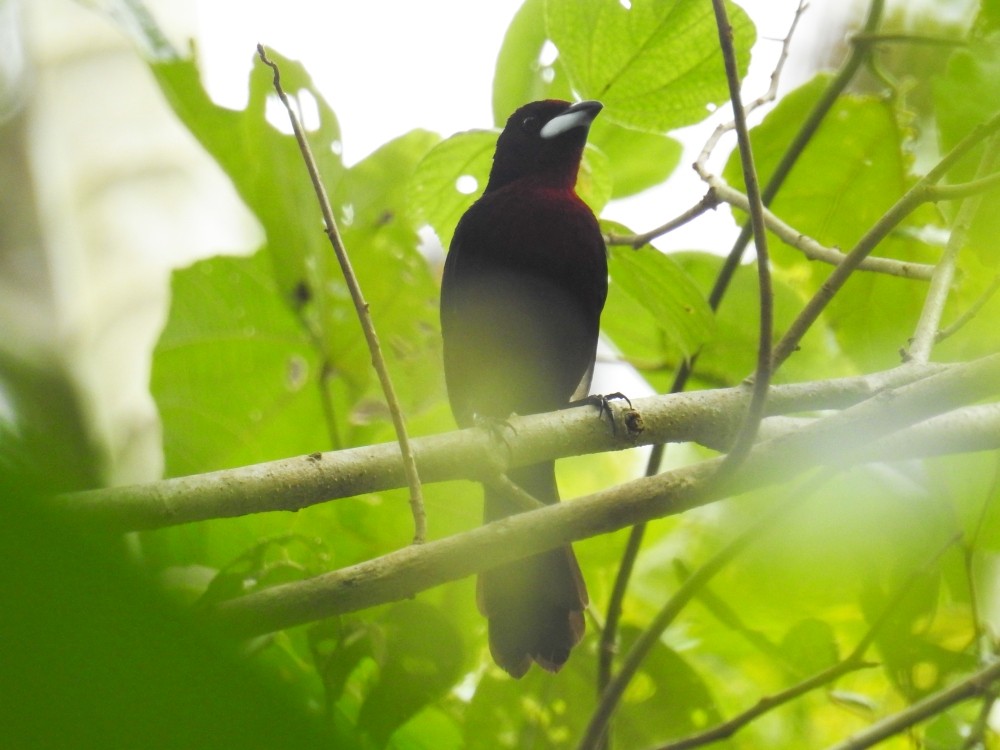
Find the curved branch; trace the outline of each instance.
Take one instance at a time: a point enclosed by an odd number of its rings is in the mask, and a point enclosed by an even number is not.
[[[837,266],[846,259],[847,255],[838,249],[825,246],[787,224],[769,210],[764,208],[764,218],[767,229],[788,245],[797,249],[807,258]],[[858,264],[858,270],[874,272],[918,280],[931,280],[935,265],[868,256]],[[749,204],[747,196],[729,185],[721,177],[706,172],[703,177],[721,201],[747,212]]]

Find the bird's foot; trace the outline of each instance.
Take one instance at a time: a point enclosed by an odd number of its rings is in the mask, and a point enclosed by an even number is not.
[[[630,410],[632,410],[632,404],[629,398],[620,392],[615,392],[608,394],[593,394],[583,398],[570,402],[567,407],[571,407],[587,405],[596,406],[599,410],[599,417],[607,416],[612,427],[613,434],[617,436],[617,425],[614,414],[609,403],[614,400],[623,400],[627,403]]]

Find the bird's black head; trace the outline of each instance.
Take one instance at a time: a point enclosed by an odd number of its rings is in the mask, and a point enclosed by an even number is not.
[[[539,177],[572,189],[575,182],[583,149],[591,123],[603,107],[600,102],[584,101],[573,104],[560,100],[545,100],[530,103],[521,107],[510,116],[498,140],[489,181],[486,191],[494,190],[516,180],[527,177]]]

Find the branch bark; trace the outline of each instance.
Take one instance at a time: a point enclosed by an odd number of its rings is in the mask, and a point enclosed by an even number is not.
[[[1000,354],[948,369],[864,402],[800,430],[756,445],[740,469],[725,482],[711,481],[722,459],[713,459],[651,477],[642,478],[572,501],[509,517],[451,537],[401,549],[378,558],[304,580],[278,586],[219,604],[212,612],[224,627],[240,637],[257,635],[413,596],[417,592],[558,546],[680,512],[759,487],[785,482],[818,466],[880,460],[878,453],[862,451],[865,446],[932,417],[996,394],[1000,387]],[[973,450],[1000,448],[1000,424],[994,424]],[[853,450],[842,456],[843,446],[853,446]],[[937,444],[935,450],[951,448]]]
[[[291,511],[335,499],[398,488],[407,485],[397,442],[304,456],[145,484],[71,493],[56,497],[53,502],[65,511],[108,528],[120,530],[143,530],[204,520],[272,511]],[[420,474],[425,483],[461,479],[488,481],[508,468],[545,460],[668,442],[696,442],[716,450],[726,450],[749,393],[742,387],[673,394],[634,400],[634,415],[616,405],[618,423],[633,423],[633,429],[613,432],[592,407],[568,409],[549,414],[514,417],[504,443],[498,444],[488,431],[476,428],[416,439],[411,441]],[[864,376],[772,387],[767,412],[770,416],[850,407],[886,389],[890,390],[957,366],[913,365]]]

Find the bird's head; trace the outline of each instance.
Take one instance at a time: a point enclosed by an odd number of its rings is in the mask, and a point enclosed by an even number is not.
[[[539,177],[570,188],[575,184],[581,156],[590,126],[602,108],[602,104],[596,101],[569,102],[560,100],[542,100],[523,105],[511,115],[498,139],[487,191],[498,189],[511,182],[527,177]]]

